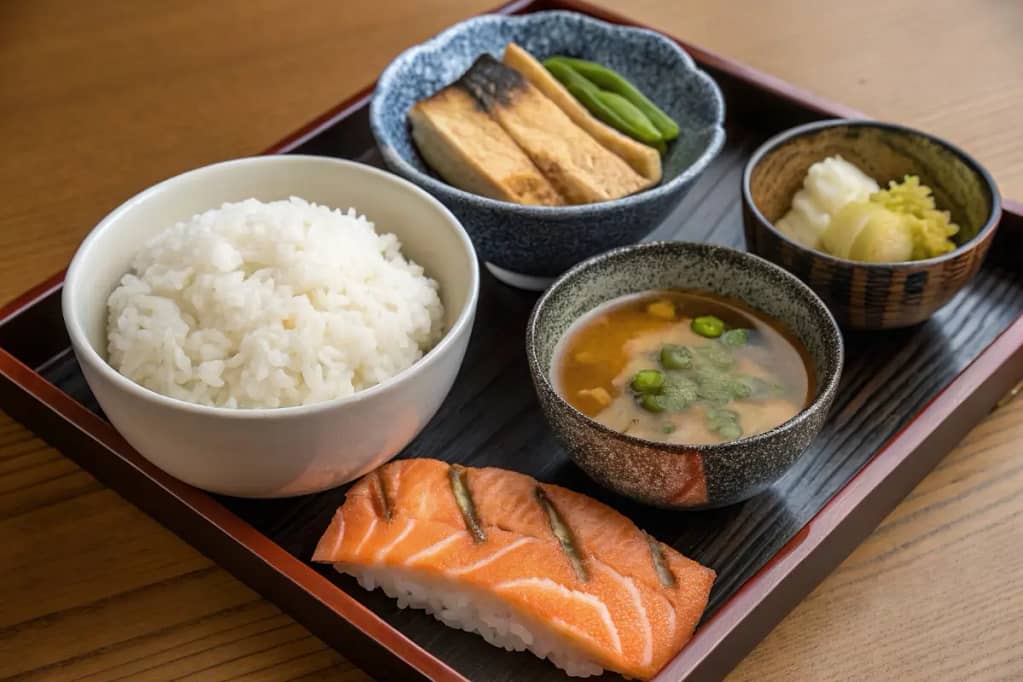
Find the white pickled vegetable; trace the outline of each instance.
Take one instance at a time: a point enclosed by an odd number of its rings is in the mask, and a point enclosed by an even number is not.
[[[821,244],[824,250],[837,257],[866,262],[897,262],[910,260],[913,254],[914,240],[908,217],[868,201],[858,201],[847,204],[833,217],[829,226],[822,235]]]
[[[776,228],[791,239],[810,248],[820,249],[822,236],[836,214],[848,203],[867,200],[869,196],[880,189],[877,183],[854,165],[837,155],[815,163],[809,168],[801,189],[794,195],[790,211],[774,224]]]

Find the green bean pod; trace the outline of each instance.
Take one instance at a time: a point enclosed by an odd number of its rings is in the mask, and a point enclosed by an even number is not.
[[[581,88],[593,93],[595,93],[600,90],[595,84],[588,80],[577,72],[566,62],[566,58],[560,57],[551,57],[542,62],[544,67],[558,80],[567,87],[574,86]]]
[[[599,64],[585,60],[565,57],[559,58],[579,74],[603,90],[617,93],[626,99],[642,112],[657,129],[661,133],[663,140],[672,140],[679,136],[680,130],[678,124],[662,110],[651,101],[631,83],[618,73]]]
[[[653,145],[663,141],[663,136],[647,117],[629,101],[617,93],[603,90],[599,90],[596,96],[609,108],[625,121],[628,127],[627,134],[647,144]]]
[[[625,100],[628,110],[623,110],[619,104],[611,104],[604,99],[608,93],[603,92],[594,84],[579,74],[561,58],[553,57],[542,62],[550,73],[592,114],[605,123],[634,139],[653,146],[663,153],[666,149],[662,136],[639,111]]]
[[[572,96],[582,104],[592,114],[605,123],[618,130],[624,132],[627,124],[617,113],[608,107],[598,98],[599,88],[562,62],[553,60],[545,60],[544,65],[552,75],[566,87]]]

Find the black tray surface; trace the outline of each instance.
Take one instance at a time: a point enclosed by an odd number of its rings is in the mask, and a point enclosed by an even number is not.
[[[571,463],[554,440],[539,409],[529,376],[523,342],[525,325],[537,295],[505,287],[484,271],[473,338],[458,379],[436,417],[400,457],[436,457],[474,466],[498,466],[512,469],[589,494],[620,510],[658,538],[719,572],[705,619],[761,567],[918,411],[1023,312],[1023,276],[988,264],[966,289],[930,321],[911,329],[891,332],[846,334],[847,361],[841,387],[827,423],[817,440],[782,480],[755,499],[725,509],[684,513],[651,509],[612,494],[595,485]],[[497,650],[476,636],[447,628],[422,612],[400,609],[379,591],[369,592],[325,566],[316,566],[319,571],[423,647],[472,680],[564,680],[559,670],[526,654]],[[726,145],[677,210],[650,238],[715,243],[743,249],[739,192],[741,171],[749,154],[775,130],[744,127],[729,123]],[[335,509],[343,502],[345,487],[318,494],[283,500],[245,500],[219,496],[220,502],[293,555],[306,562]],[[292,152],[352,158],[379,165],[364,109],[297,147]],[[94,411],[99,411],[70,352],[63,351],[38,368],[45,377]]]

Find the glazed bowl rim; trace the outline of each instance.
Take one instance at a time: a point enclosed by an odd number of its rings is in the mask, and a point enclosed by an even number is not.
[[[564,10],[550,10],[522,15],[483,14],[454,24],[433,37],[402,52],[385,68],[378,80],[370,105],[370,128],[386,163],[397,172],[445,198],[477,203],[482,208],[504,211],[525,217],[541,219],[580,217],[596,211],[611,210],[668,196],[685,186],[701,174],[722,149],[725,140],[724,121],[724,98],[718,85],[693,59],[683,48],[666,36],[653,30],[609,23],[581,13]],[[630,195],[605,201],[565,206],[528,205],[494,199],[463,190],[421,171],[409,162],[391,143],[384,121],[380,93],[390,88],[399,71],[421,53],[434,53],[442,49],[456,37],[476,25],[507,22],[524,23],[561,15],[571,16],[604,32],[632,33],[665,44],[676,57],[682,72],[692,72],[710,94],[713,116],[706,126],[713,133],[697,159],[671,179]]]
[[[213,418],[237,420],[270,419],[306,416],[327,412],[389,393],[433,364],[454,347],[459,337],[470,331],[478,301],[480,273],[477,256],[468,234],[457,218],[437,199],[410,181],[388,172],[356,161],[313,155],[288,154],[244,157],[212,163],[166,178],[132,196],[102,218],[79,245],[65,273],[61,304],[66,327],[79,361],[95,370],[117,389],[135,398],[160,407]],[[270,408],[232,408],[194,403],[159,393],[135,382],[119,372],[93,347],[84,330],[82,319],[72,290],[74,286],[85,284],[89,273],[85,261],[96,257],[89,253],[96,249],[102,235],[116,228],[124,217],[138,206],[158,194],[177,191],[176,186],[186,179],[228,172],[238,167],[300,164],[321,164],[374,176],[376,182],[393,185],[398,192],[433,206],[460,242],[469,272],[465,300],[452,323],[438,342],[411,365],[386,380],[348,395],[305,405]]]
[[[538,390],[548,391],[565,408],[591,428],[611,438],[673,454],[687,454],[698,452],[706,456],[727,455],[738,445],[744,446],[768,443],[784,433],[800,427],[817,413],[828,408],[836,395],[845,360],[844,342],[840,328],[830,310],[811,288],[786,270],[766,259],[751,253],[713,244],[676,241],[651,241],[617,248],[600,254],[578,264],[558,278],[544,293],[536,303],[527,324],[526,339],[528,360],[534,379],[542,383]],[[593,419],[576,408],[555,389],[550,378],[550,367],[542,368],[537,355],[537,324],[543,309],[558,290],[570,285],[588,269],[606,261],[619,259],[638,251],[654,251],[663,248],[704,252],[698,256],[705,259],[715,252],[724,252],[748,259],[775,272],[804,295],[809,304],[818,309],[830,325],[837,343],[833,352],[824,351],[826,355],[835,355],[835,369],[825,381],[815,376],[817,388],[814,398],[794,416],[767,431],[716,444],[696,444],[670,443],[642,438],[617,431]],[[714,289],[702,290],[716,295]]]
[[[760,145],[747,161],[742,175],[742,199],[758,221],[775,236],[795,248],[835,265],[890,270],[917,270],[952,260],[978,246],[996,229],[1001,219],[1002,201],[998,187],[989,171],[970,155],[959,147],[935,135],[901,124],[857,118],[834,118],[803,124],[783,131],[773,136]],[[781,232],[763,214],[752,197],[750,182],[752,173],[766,155],[797,138],[807,136],[829,128],[835,128],[844,126],[885,129],[904,135],[913,135],[925,138],[955,155],[980,178],[991,194],[991,209],[985,222],[975,235],[949,252],[926,259],[880,263],[840,258],[797,242]]]

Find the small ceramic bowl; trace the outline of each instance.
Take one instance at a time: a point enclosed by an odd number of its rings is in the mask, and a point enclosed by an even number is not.
[[[843,359],[843,343],[838,327],[822,301],[805,285],[782,269],[758,257],[719,246],[678,242],[654,242],[618,249],[583,262],[558,279],[536,304],[527,328],[526,346],[531,373],[545,416],[571,458],[597,482],[621,494],[651,505],[668,508],[717,507],[745,500],[768,487],[788,470],[820,431],[838,387]],[[767,432],[716,445],[680,445],[655,442],[620,433],[592,420],[563,399],[552,386],[551,369],[556,345],[575,320],[596,307],[618,297],[653,289],[705,291],[741,301],[785,325],[805,346],[812,361],[817,389],[808,407],[788,421]]]
[[[405,51],[386,68],[379,80],[370,111],[371,128],[388,167],[426,189],[456,213],[469,232],[478,251],[501,279],[516,286],[542,290],[554,277],[581,260],[613,247],[634,243],[655,229],[681,200],[720,149],[724,140],[722,95],[716,85],[676,43],[655,32],[609,24],[575,13],[553,10],[521,16],[483,15],[458,24],[427,42]],[[599,61],[623,74],[678,122],[683,132],[662,160],[663,178],[658,186],[619,200],[567,207],[525,206],[475,195],[447,184],[429,170],[414,147],[406,115],[414,102],[429,96],[456,80],[480,54],[489,53],[500,59],[507,43],[515,41],[540,60],[557,53]]]
[[[782,133],[765,142],[748,161],[741,181],[747,249],[784,267],[809,285],[826,302],[841,325],[849,329],[872,330],[904,327],[925,321],[956,294],[976,274],[992,242],[1001,215],[999,190],[988,172],[965,152],[931,135],[895,124],[853,120],[832,120],[807,124]],[[933,189],[937,208],[950,211],[953,222],[960,226],[956,250],[931,259],[894,263],[868,263],[837,258],[796,243],[774,228],[773,224],[789,210],[793,196],[802,184],[808,168],[814,163],[837,154],[854,164],[884,186],[911,173]]]
[[[476,256],[469,239],[455,217],[434,198],[407,181],[366,165],[320,157],[290,155],[242,159],[211,165],[166,180],[132,198],[104,218],[85,239],[71,263],[64,282],[62,309],[72,346],[87,381],[107,417],[130,445],[155,465],[189,484],[214,492],[247,497],[278,497],[316,492],[352,480],[395,456],[429,422],[448,392],[462,362],[472,328],[477,299],[479,274]],[[150,391],[118,373],[107,361],[107,298],[128,269],[136,252],[161,230],[225,202],[255,198],[267,202],[292,196],[337,208],[354,207],[376,223],[377,229],[398,235],[405,255],[419,263],[438,282],[445,311],[446,335],[413,366],[379,384],[346,397],[305,406],[270,409],[227,409],[193,404]]]

